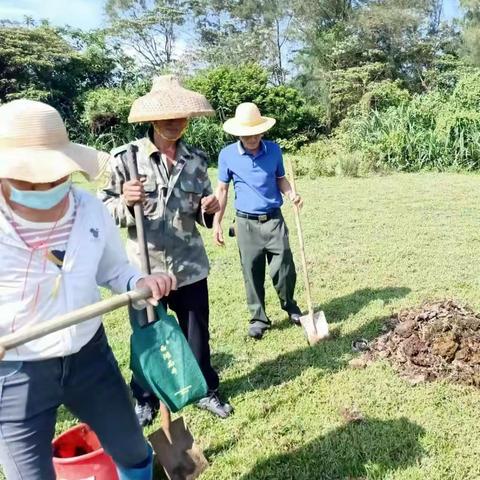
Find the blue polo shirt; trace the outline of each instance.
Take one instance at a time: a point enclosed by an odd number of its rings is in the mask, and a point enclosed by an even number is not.
[[[277,179],[285,176],[282,153],[279,145],[271,141],[262,141],[259,152],[255,155],[248,153],[243,147],[240,141],[223,148],[219,155],[218,178],[221,182],[228,183],[233,180],[235,195],[235,208],[245,213],[258,214],[264,214],[281,207],[283,201],[281,193],[277,183]]]

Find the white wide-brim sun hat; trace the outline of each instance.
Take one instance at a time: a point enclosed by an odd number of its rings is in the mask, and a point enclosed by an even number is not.
[[[149,93],[135,100],[132,105],[128,119],[129,123],[148,122],[163,120],[196,117],[201,116],[214,115],[215,112],[204,95],[184,88],[176,77],[171,75],[163,75],[154,78],[152,87]]]
[[[42,102],[21,99],[13,101],[0,106],[0,178],[7,178],[34,183],[49,183],[76,172],[80,172],[90,179],[95,178],[99,171],[99,163],[104,162],[108,155],[93,148],[70,142],[64,123],[58,111],[54,108]]]
[[[270,117],[262,116],[257,106],[253,103],[246,102],[237,106],[234,118],[226,120],[223,126],[224,131],[232,135],[237,137],[257,135],[264,133],[273,127],[276,123],[276,119]]]

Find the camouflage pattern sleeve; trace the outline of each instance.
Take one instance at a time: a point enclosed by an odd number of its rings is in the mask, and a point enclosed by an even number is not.
[[[123,185],[128,177],[125,170],[126,160],[126,148],[123,150],[119,149],[113,150],[111,155],[107,173],[107,179],[103,188],[98,192],[98,196],[102,201],[108,210],[115,222],[120,227],[129,227],[135,225],[135,219],[129,208],[126,204],[123,197],[122,192]]]
[[[208,175],[208,163],[206,154],[200,150],[196,150],[197,155],[199,155],[203,160],[199,174],[199,179],[203,186],[202,194],[202,198],[213,194],[213,190],[212,188],[210,179]],[[207,214],[202,211],[200,206],[197,213],[196,221],[202,226],[211,229],[213,226],[214,214]]]

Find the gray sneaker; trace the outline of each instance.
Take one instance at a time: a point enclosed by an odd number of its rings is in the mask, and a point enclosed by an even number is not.
[[[249,327],[248,332],[249,336],[258,340],[262,338],[266,330],[270,329],[270,323],[266,323],[262,321],[258,320],[252,320]]]
[[[222,418],[226,418],[234,411],[231,405],[227,403],[223,403],[220,399],[217,392],[210,392],[208,396],[200,399],[197,405],[199,408],[210,411],[212,413]]]
[[[156,417],[158,413],[158,408],[148,402],[140,403],[136,400],[135,407],[135,413],[137,417],[139,423],[141,427],[145,427],[151,425]]]
[[[301,314],[297,313],[293,313],[289,314],[290,321],[295,325],[300,326],[301,324],[300,317],[301,319]]]

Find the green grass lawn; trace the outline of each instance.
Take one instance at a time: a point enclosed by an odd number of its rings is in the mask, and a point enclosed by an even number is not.
[[[262,341],[247,338],[248,317],[235,239],[228,239],[224,250],[213,246],[210,232],[204,232],[212,268],[210,279],[212,345],[214,362],[221,374],[223,392],[235,407],[235,414],[227,420],[217,420],[207,413],[190,406],[182,413],[212,465],[201,478],[205,480],[308,479],[429,479],[480,479],[480,392],[472,388],[436,383],[413,387],[399,378],[388,364],[379,362],[363,370],[349,370],[347,363],[352,358],[351,341],[358,337],[372,338],[379,334],[383,320],[393,312],[429,299],[452,297],[466,302],[480,311],[480,200],[479,177],[459,174],[398,174],[364,179],[327,178],[298,181],[298,188],[306,200],[302,215],[315,305],[326,312],[334,338],[313,348],[308,347],[300,328],[291,326],[280,309],[270,282],[267,295],[268,311],[275,326]],[[128,338],[126,311],[107,314],[106,321],[110,342],[127,378]],[[341,415],[342,408],[359,409],[365,418],[361,423],[347,423]],[[291,229],[291,241],[294,251],[298,251],[290,207],[286,206],[284,211]],[[63,413],[58,428],[65,430],[73,421]],[[303,281],[299,278],[298,301],[305,306]]]

